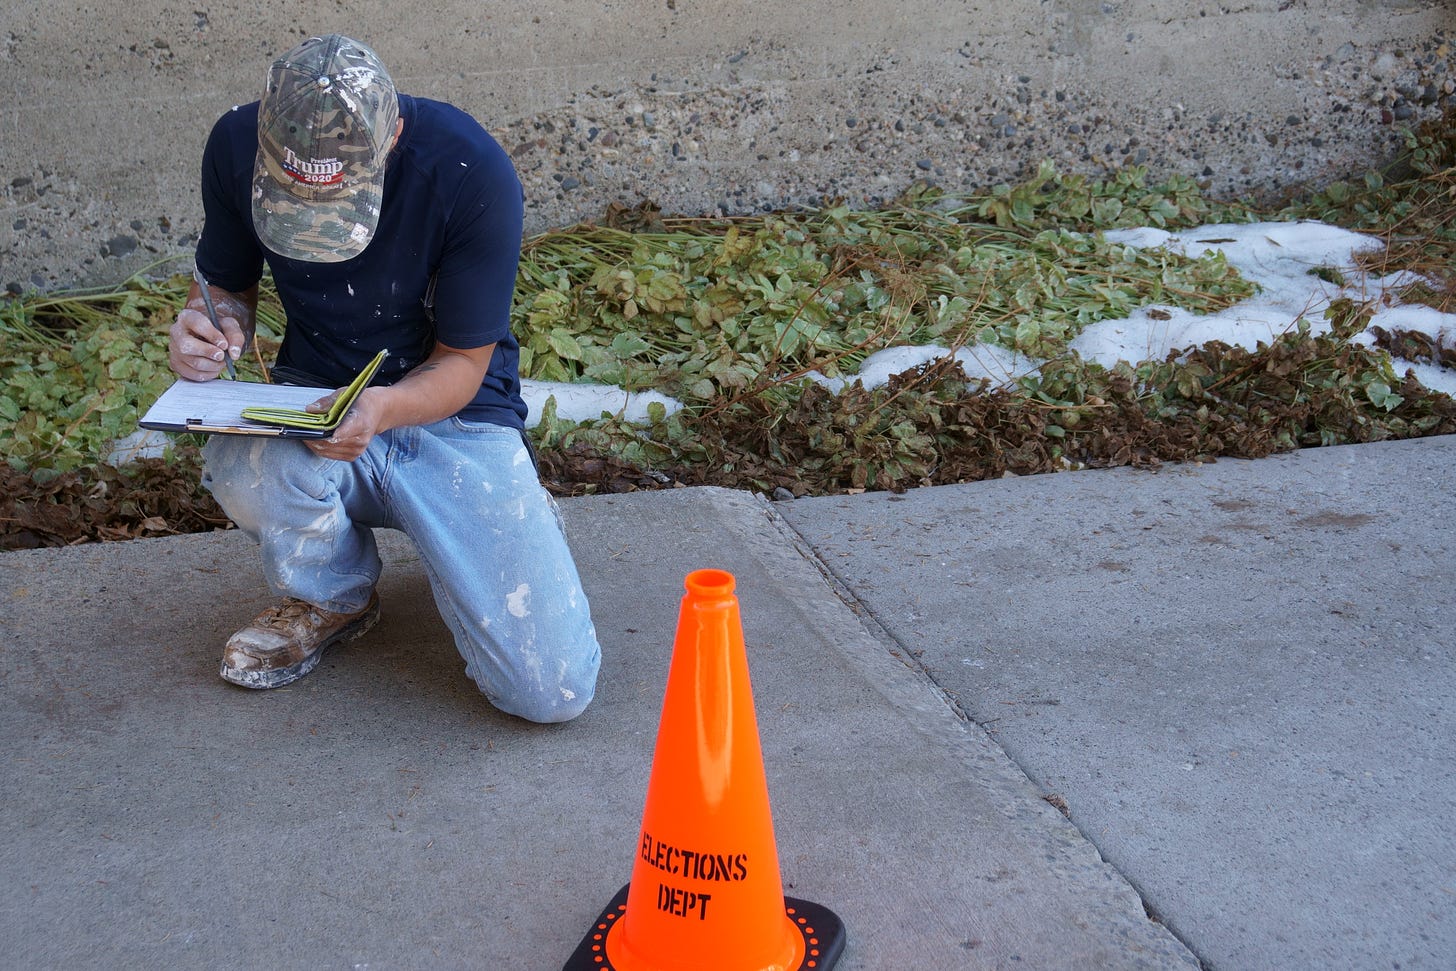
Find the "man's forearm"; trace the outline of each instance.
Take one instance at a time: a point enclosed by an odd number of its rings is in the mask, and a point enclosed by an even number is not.
[[[437,345],[436,349],[427,359],[392,386],[379,389],[382,408],[382,425],[380,429],[432,423],[454,415],[474,398],[479,390],[494,347],[460,350]]]

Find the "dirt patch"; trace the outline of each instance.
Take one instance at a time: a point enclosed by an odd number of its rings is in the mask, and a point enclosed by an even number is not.
[[[229,528],[229,521],[197,481],[195,456],[185,452],[180,465],[171,465],[159,459],[142,459],[123,470],[106,466],[64,473],[43,482],[0,462],[0,550],[63,546],[81,542],[110,541]]]
[[[1359,527],[1376,521],[1377,517],[1371,514],[1357,513],[1342,513],[1335,511],[1322,511],[1299,519],[1295,522],[1302,527],[1321,529],[1329,528],[1342,529]]]

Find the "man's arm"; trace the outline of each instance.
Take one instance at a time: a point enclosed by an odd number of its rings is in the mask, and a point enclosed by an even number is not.
[[[238,360],[251,341],[255,332],[258,289],[256,285],[241,293],[233,293],[214,286],[210,287],[221,329],[215,328],[209,319],[199,285],[194,281],[183,309],[169,329],[169,363],[173,371],[183,378],[199,382],[215,379],[224,369],[224,354]]]
[[[469,349],[452,348],[438,343],[429,357],[392,386],[366,388],[361,393],[333,435],[326,439],[310,439],[305,444],[322,457],[349,462],[362,454],[372,437],[394,427],[429,424],[454,415],[474,398],[489,365],[495,344]],[[336,392],[307,407],[312,412],[326,412],[336,396]]]

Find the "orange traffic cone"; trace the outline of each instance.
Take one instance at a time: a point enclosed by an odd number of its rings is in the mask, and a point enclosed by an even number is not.
[[[784,897],[733,576],[720,570],[698,570],[687,576],[631,880],[611,902],[563,968],[623,971],[791,971],[831,969],[842,953],[846,934],[839,918],[821,905]]]

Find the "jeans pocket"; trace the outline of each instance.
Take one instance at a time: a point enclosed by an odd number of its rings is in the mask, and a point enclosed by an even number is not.
[[[468,436],[500,436],[511,444],[524,446],[533,468],[538,476],[540,470],[536,450],[528,432],[509,426],[487,422],[464,419],[457,416],[447,420],[454,430],[463,432]]]

